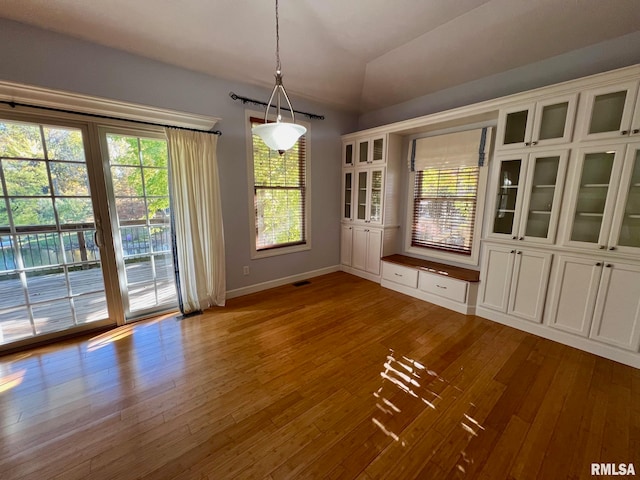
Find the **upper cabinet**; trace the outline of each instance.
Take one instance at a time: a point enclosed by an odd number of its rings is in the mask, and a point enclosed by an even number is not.
[[[381,164],[386,162],[386,135],[381,135],[379,136],[365,138],[357,141],[357,165],[376,164]]]
[[[343,160],[343,167],[351,167],[354,165],[355,153],[355,142],[351,141],[352,142],[343,142],[343,154],[342,156]]]
[[[567,229],[565,237],[565,243],[572,246],[604,250],[615,250],[617,243],[616,239],[609,240],[614,212],[618,215],[618,211],[625,208],[624,204],[616,206],[616,201],[624,159],[626,144],[608,144],[578,149],[573,160],[573,172],[570,184],[570,197],[567,207]]]
[[[578,139],[583,140],[596,140],[614,138],[628,138],[629,136],[640,135],[640,102],[638,98],[639,81],[633,81],[594,89],[584,93],[580,107],[580,124],[578,128]]]
[[[577,100],[577,94],[570,94],[508,108],[501,109],[498,122],[497,143],[497,148],[524,148],[536,146],[543,146],[570,142],[574,123]]]
[[[568,158],[568,150],[558,150],[538,151],[534,153],[521,152],[501,155],[496,158],[493,183],[496,187],[493,206],[494,214],[490,232],[488,236],[492,237],[541,243],[554,243]]]

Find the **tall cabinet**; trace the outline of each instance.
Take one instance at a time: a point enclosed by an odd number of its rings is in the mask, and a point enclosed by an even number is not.
[[[381,257],[387,254],[395,253],[399,231],[399,190],[401,158],[401,139],[398,135],[390,134],[369,135],[361,133],[343,136],[341,231],[341,264],[344,271],[376,281],[380,279]]]
[[[485,223],[477,314],[640,367],[640,77],[635,79],[606,82],[604,86],[586,87],[566,94],[545,96],[501,109],[499,117],[497,146],[492,165],[488,206],[492,217]]]

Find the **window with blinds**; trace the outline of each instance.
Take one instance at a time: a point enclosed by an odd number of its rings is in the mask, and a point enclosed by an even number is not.
[[[478,189],[479,167],[475,166],[461,166],[452,168],[431,168],[415,172],[413,216],[411,246],[429,248],[466,255],[471,255]]]
[[[253,163],[256,249],[260,251],[297,245],[302,245],[306,243],[306,148],[306,135],[302,136],[294,146],[282,155],[270,149],[257,135],[252,135]],[[250,117],[252,127],[264,123],[263,119]]]

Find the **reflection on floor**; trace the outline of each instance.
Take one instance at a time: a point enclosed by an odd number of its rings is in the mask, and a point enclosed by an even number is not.
[[[341,272],[315,278],[303,287],[287,286],[227,301],[229,305],[180,321],[170,318],[141,322],[91,338],[0,358],[0,469],[2,480],[29,479],[90,480],[125,479],[357,479],[590,479],[593,462],[640,463],[640,371],[488,321],[452,312]]]

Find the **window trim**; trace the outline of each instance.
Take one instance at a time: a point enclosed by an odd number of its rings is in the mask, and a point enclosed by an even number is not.
[[[304,244],[284,245],[262,250],[258,250],[256,246],[256,217],[254,191],[255,185],[253,155],[253,145],[251,127],[251,117],[264,118],[264,112],[246,109],[245,112],[245,123],[247,131],[246,140],[247,192],[249,215],[250,259],[256,259],[276,256],[311,250],[311,244],[312,232],[310,219],[311,219],[311,173],[310,135],[311,127],[308,122],[297,121],[295,122],[307,127],[305,153],[305,198],[304,225],[306,240]],[[268,118],[275,121],[275,115],[269,115]]]
[[[487,156],[485,163],[479,170],[476,204],[475,220],[473,227],[473,239],[470,255],[452,252],[433,248],[412,246],[412,239],[415,183],[415,172],[408,171],[407,195],[405,207],[404,249],[406,253],[460,264],[478,266],[479,260],[484,214],[486,203],[486,194],[490,160],[492,156],[492,151]],[[449,129],[432,133],[428,136],[446,134],[478,127],[474,125],[468,125],[462,128]],[[409,138],[408,159],[409,164],[411,152],[411,142],[419,136],[413,136]],[[482,124],[479,128],[493,125]]]

